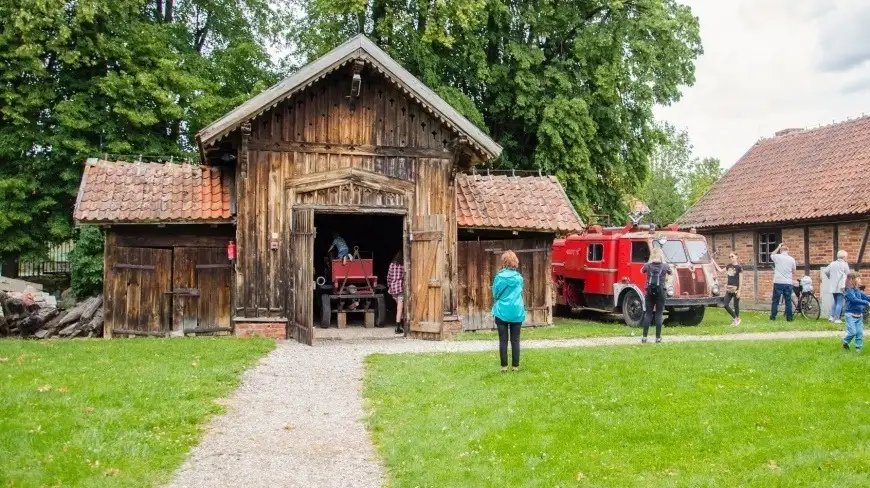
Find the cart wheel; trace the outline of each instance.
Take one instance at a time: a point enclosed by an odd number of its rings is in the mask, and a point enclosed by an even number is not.
[[[376,299],[377,314],[376,319],[376,327],[383,327],[386,321],[386,317],[385,298],[382,296],[378,296]]]
[[[331,321],[331,298],[329,294],[322,294],[321,297],[321,303],[322,307],[321,316],[321,327],[327,329],[330,327]]]

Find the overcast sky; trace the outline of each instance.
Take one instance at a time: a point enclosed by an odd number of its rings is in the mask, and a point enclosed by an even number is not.
[[[870,0],[683,0],[699,18],[705,54],[698,60],[695,86],[685,89],[683,99],[673,106],[656,109],[657,117],[689,131],[697,157],[719,157],[725,167],[731,167],[760,137],[770,137],[778,130],[794,127],[813,127],[860,116],[865,112],[870,116]]]

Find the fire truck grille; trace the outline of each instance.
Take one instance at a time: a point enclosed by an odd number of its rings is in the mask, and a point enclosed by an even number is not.
[[[679,280],[680,290],[680,296],[689,296],[693,297],[702,296],[706,296],[707,285],[703,269],[698,267],[693,271],[686,268],[679,268],[677,271],[677,276]]]

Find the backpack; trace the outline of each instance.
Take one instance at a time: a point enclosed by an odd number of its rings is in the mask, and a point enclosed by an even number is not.
[[[665,266],[659,264],[655,269],[650,264],[649,270],[647,286],[647,290],[657,293],[661,291],[661,281],[660,279]]]

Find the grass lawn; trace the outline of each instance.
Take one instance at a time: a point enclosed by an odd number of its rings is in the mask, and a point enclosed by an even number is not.
[[[199,338],[172,340],[122,340],[28,341],[0,340],[0,487],[75,486],[101,487],[152,486],[167,481],[199,438],[204,420],[223,409],[216,400],[226,395],[237,385],[242,371],[274,347],[273,341]]]
[[[394,487],[745,487],[870,487],[870,392],[865,381],[870,373],[870,356],[841,351],[837,339],[746,343],[695,343],[525,351],[519,373],[500,374],[495,353],[369,356],[364,390],[369,414],[368,423]]]
[[[700,326],[664,326],[663,335],[714,335],[752,332],[841,330],[845,326],[832,324],[825,318],[810,321],[797,314],[793,322],[786,322],[781,314],[775,322],[769,321],[769,312],[749,311],[741,311],[742,324],[738,327],[731,326],[731,317],[722,308],[707,308],[704,321]],[[588,313],[583,316],[589,318],[582,320],[554,317],[554,325],[549,327],[528,327],[523,329],[521,335],[524,340],[545,339],[560,339],[628,336],[641,334],[641,328],[629,328],[620,319],[605,315]],[[498,340],[496,331],[461,332],[456,340]]]

